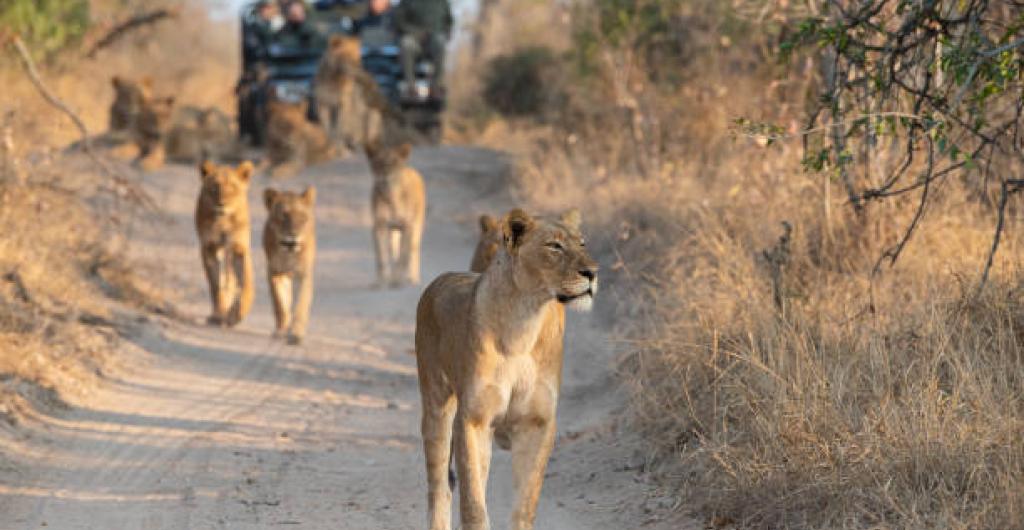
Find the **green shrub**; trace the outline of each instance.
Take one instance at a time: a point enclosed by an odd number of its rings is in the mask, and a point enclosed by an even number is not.
[[[33,51],[41,56],[48,56],[78,41],[89,27],[89,0],[0,0],[0,28],[12,31],[20,36]]]
[[[496,57],[488,63],[483,79],[483,97],[488,106],[508,117],[542,117],[561,96],[562,91],[557,75],[559,60],[551,49],[540,47],[529,47]]]

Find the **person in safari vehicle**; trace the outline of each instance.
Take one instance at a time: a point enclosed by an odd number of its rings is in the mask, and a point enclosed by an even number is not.
[[[291,0],[284,3],[283,8],[285,24],[273,37],[274,42],[290,48],[315,49],[319,50],[325,47],[326,41],[324,37],[308,20],[307,6],[303,0]]]
[[[415,81],[415,67],[417,59],[425,53],[436,66],[432,90],[438,94],[443,88],[445,50],[447,41],[450,38],[453,22],[449,0],[403,0],[394,10],[394,22],[401,37],[400,41],[403,71],[406,90],[411,91]]]

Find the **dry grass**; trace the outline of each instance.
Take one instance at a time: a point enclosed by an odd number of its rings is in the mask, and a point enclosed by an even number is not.
[[[20,407],[49,406],[89,391],[105,370],[116,364],[116,346],[120,336],[134,325],[129,307],[147,311],[174,312],[159,289],[145,279],[147,272],[126,258],[124,233],[153,216],[113,190],[110,179],[82,154],[66,154],[62,147],[77,139],[77,132],[64,115],[44,103],[10,56],[0,59],[0,82],[6,97],[0,101],[0,367],[0,416],[15,423]],[[183,17],[192,19],[195,24],[164,24],[137,32],[89,61],[72,49],[42,68],[43,81],[81,116],[94,133],[105,131],[112,90],[109,77],[153,75],[159,93],[176,94],[183,102],[226,107],[231,103],[234,78],[232,35],[206,20],[202,5],[185,6]],[[93,6],[97,21],[126,14],[124,2],[97,2]],[[181,54],[181,43],[187,40],[195,53]],[[131,176],[133,170],[120,165],[120,172]]]
[[[584,208],[589,239],[602,260],[604,289],[598,303],[620,337],[621,373],[633,396],[626,419],[645,435],[653,455],[649,465],[664,492],[680,499],[684,510],[701,515],[715,527],[764,528],[915,528],[1024,529],[1024,312],[1019,265],[1024,255],[1013,221],[997,256],[992,281],[978,297],[976,287],[995,224],[994,209],[957,179],[944,182],[926,212],[920,229],[895,265],[871,274],[880,255],[899,240],[911,219],[917,195],[871,205],[864,219],[855,217],[827,176],[802,172],[798,142],[766,148],[728,133],[729,120],[740,115],[795,126],[807,80],[795,69],[781,83],[770,65],[751,68],[735,50],[718,49],[693,65],[695,81],[647,102],[658,116],[671,121],[660,166],[644,180],[630,165],[635,146],[626,123],[597,105],[604,94],[588,89],[574,95],[579,114],[570,127],[539,127],[493,119],[475,133],[479,142],[516,151],[521,162],[516,187],[522,201],[539,210],[557,210],[573,204]],[[783,220],[794,228],[779,267],[764,254],[778,249]]]

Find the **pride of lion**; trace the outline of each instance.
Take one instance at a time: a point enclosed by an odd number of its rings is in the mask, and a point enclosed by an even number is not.
[[[491,529],[485,497],[493,443],[511,452],[516,496],[510,528],[532,530],[546,466],[554,444],[561,378],[566,307],[589,311],[597,288],[597,265],[585,249],[579,210],[572,209],[556,216],[535,216],[515,208],[499,219],[486,214],[479,217],[479,238],[467,272],[442,273],[424,289],[417,305],[414,343],[422,408],[421,429],[426,464],[428,525],[431,530],[451,530],[453,487],[458,482],[461,526],[467,530]],[[359,64],[359,39],[338,36],[331,40],[313,87],[319,104],[320,125],[309,122],[307,105],[270,99],[267,104],[266,153],[262,166],[270,178],[291,174],[305,167],[362,148],[373,176],[370,204],[377,287],[416,285],[420,280],[420,252],[426,212],[426,191],[422,175],[408,163],[413,146],[396,136],[391,111]],[[194,218],[200,255],[211,298],[210,326],[236,327],[251,311],[255,295],[249,194],[258,166],[240,155],[228,116],[213,108],[177,107],[175,97],[157,95],[152,79],[112,79],[116,97],[110,108],[108,139],[134,146],[137,166],[149,171],[169,160],[199,163],[200,183]],[[273,336],[298,346],[306,337],[315,289],[313,280],[317,246],[314,186],[298,191],[266,186],[261,194],[267,214],[262,240],[274,320]]]

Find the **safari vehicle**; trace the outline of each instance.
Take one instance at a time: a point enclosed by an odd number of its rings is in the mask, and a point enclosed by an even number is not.
[[[432,141],[439,141],[441,134],[441,114],[445,107],[445,95],[432,90],[437,69],[433,61],[426,57],[421,57],[416,64],[416,78],[410,90],[406,88],[401,62],[399,36],[389,23],[384,22],[361,26],[358,35],[362,42],[362,63],[364,70],[374,78],[381,92],[401,114],[406,125],[416,130]],[[318,6],[335,6],[349,4],[350,0],[319,0]],[[351,13],[352,18],[359,18],[365,14],[366,4],[361,1],[362,13]],[[350,32],[354,24],[343,21],[341,26]],[[400,0],[390,0],[393,7],[398,4]]]
[[[243,6],[241,14],[241,44],[243,71],[237,92],[238,96],[238,131],[241,138],[247,138],[256,146],[262,146],[267,119],[266,104],[269,97],[288,102],[308,101],[308,118],[312,121],[317,121],[317,111],[312,84],[325,48],[322,40],[318,45],[304,46],[271,41],[265,48],[253,46],[258,20],[258,2],[252,2]],[[357,5],[359,0],[336,0],[332,2],[316,2],[308,15],[309,23],[322,34],[348,30],[351,26],[351,19],[336,8]]]
[[[257,25],[257,2],[250,2],[241,9],[243,72],[238,89],[238,131],[241,138],[247,138],[256,146],[262,145],[266,120],[266,103],[269,97],[292,102],[308,101],[309,105],[308,119],[317,121],[316,103],[312,86],[324,50],[322,46],[305,48],[272,43],[263,50],[252,49],[247,46]],[[401,61],[398,34],[383,28],[374,28],[363,31],[362,66],[376,81],[382,93],[401,113],[405,123],[433,141],[439,141],[441,133],[441,113],[445,107],[445,96],[431,90],[436,69],[432,61],[424,57],[417,63],[415,84],[411,90],[406,90]],[[309,21],[323,34],[352,31],[352,21],[365,7],[364,0],[318,0],[312,4]]]
[[[392,34],[390,42],[374,42],[365,40],[362,49],[362,66],[376,81],[380,90],[396,108],[400,109],[405,123],[422,134],[431,142],[439,142],[441,137],[441,114],[445,107],[445,98],[443,93],[437,93],[431,89],[436,71],[434,63],[426,58],[420,58],[416,65],[416,76],[412,90],[407,89],[400,58],[400,49],[397,36]]]

